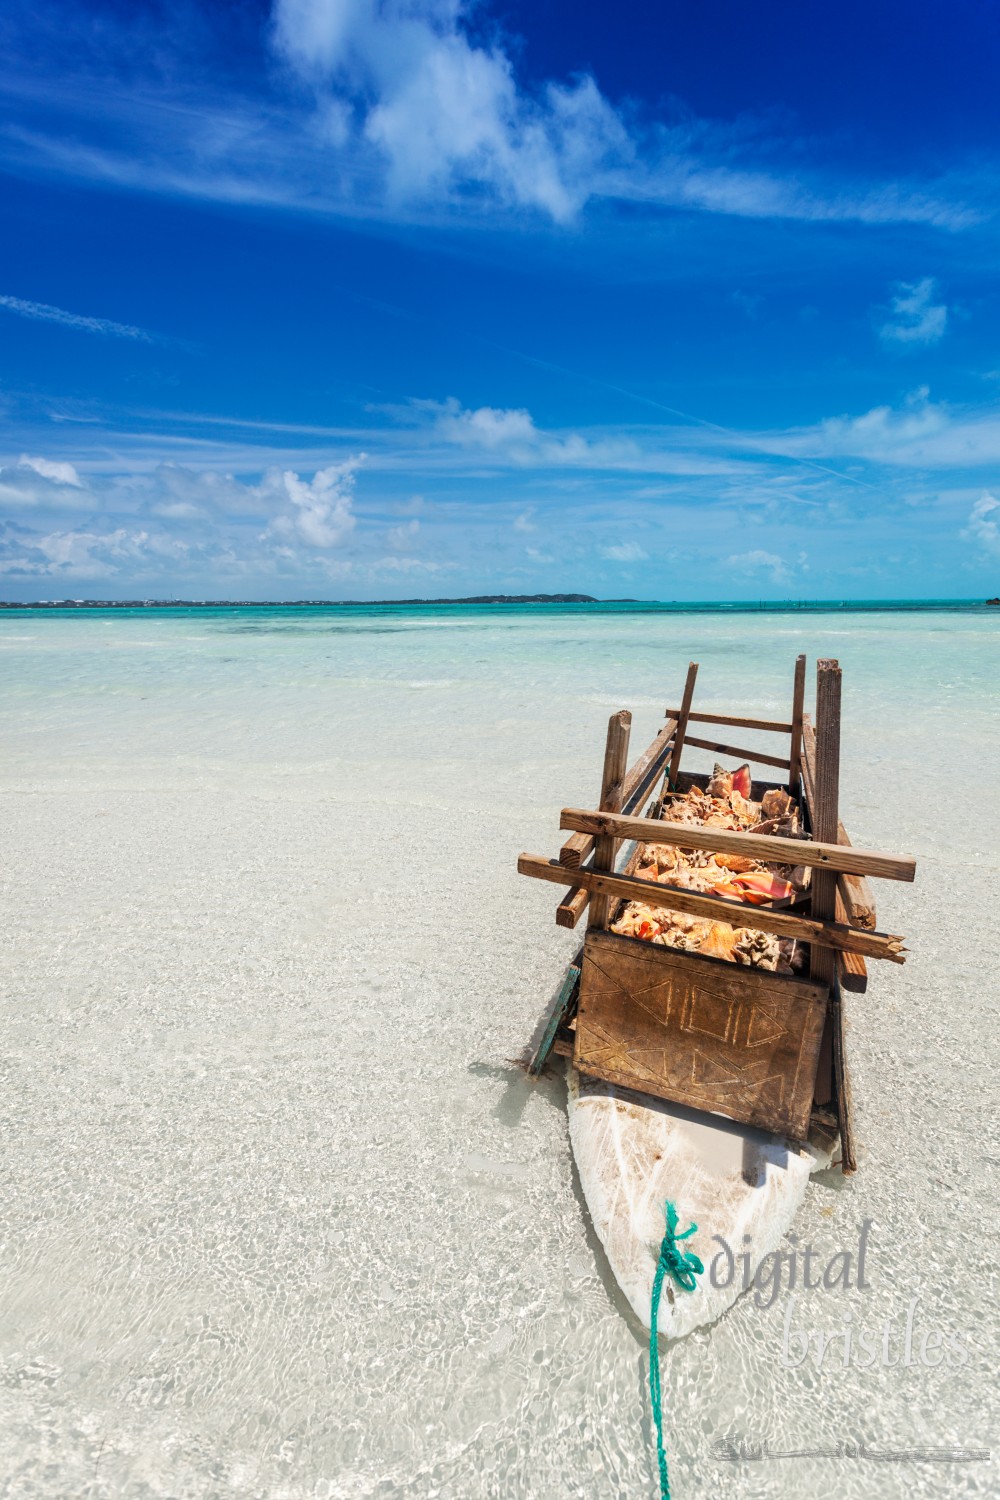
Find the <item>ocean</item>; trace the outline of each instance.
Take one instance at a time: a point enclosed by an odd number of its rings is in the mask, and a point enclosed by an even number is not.
[[[997,941],[1000,610],[946,601],[926,607],[395,606],[0,612],[4,1036],[0,1464],[10,1496],[311,1500],[502,1500],[655,1496],[645,1337],[613,1283],[587,1218],[568,1145],[563,1077],[528,1082],[515,1063],[578,938],[553,923],[558,888],[516,877],[517,852],[557,853],[559,808],[596,803],[608,714],[630,707],[638,752],[679,697],[689,659],[700,662],[696,708],[787,718],[795,655],[839,657],[845,675],[841,814],[856,844],[916,855],[916,885],[879,883],[879,927],[908,937],[907,965],[874,964],[867,995],[852,998],[851,1049],[861,1168],[814,1178],[794,1231],[821,1264],[854,1247],[869,1220],[868,1289],[786,1290],[766,1309],[745,1295],[719,1323],[664,1349],[664,1419],[674,1497],[918,1497],[996,1494],[996,1459],[875,1459],[874,1450],[996,1449]],[[877,1351],[867,1367],[842,1336],[849,1325]]]

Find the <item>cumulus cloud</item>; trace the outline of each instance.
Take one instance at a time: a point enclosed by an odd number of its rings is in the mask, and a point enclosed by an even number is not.
[[[891,315],[878,331],[884,343],[908,346],[928,346],[940,341],[946,330],[948,315],[947,304],[934,301],[938,290],[935,278],[927,277],[917,282],[897,284],[891,303]]]
[[[856,457],[877,463],[908,468],[945,469],[965,469],[1000,464],[1000,408],[995,404],[974,410],[962,410],[930,399],[926,387],[920,387],[900,407],[880,406],[854,417],[843,416],[825,420],[816,426],[759,439],[760,448],[773,452],[830,457]]]
[[[790,581],[791,571],[784,558],[774,553],[759,548],[747,552],[732,555],[726,559],[726,565],[735,571],[750,575],[763,572],[769,574],[773,583],[784,583]]]
[[[317,471],[309,482],[290,470],[270,470],[257,493],[286,503],[290,508],[274,517],[266,535],[303,542],[313,548],[328,549],[335,547],[349,534],[356,524],[353,508],[354,473],[366,458],[363,454]]]
[[[19,461],[19,465],[33,470],[38,474],[58,484],[82,488],[82,481],[74,465],[66,461],[49,460],[43,457],[34,457],[24,454]]]
[[[274,10],[274,42],[281,55],[315,90],[327,121],[334,121],[334,138],[343,141],[348,131],[352,101],[360,108],[363,138],[384,158],[390,195],[399,198],[447,196],[469,181],[480,184],[506,203],[539,208],[561,222],[573,217],[589,194],[586,181],[600,168],[629,159],[632,144],[622,122],[588,76],[567,85],[547,84],[536,99],[526,96],[517,86],[510,60],[500,47],[475,45],[464,31],[460,0],[277,0]]]
[[[467,0],[274,0],[271,40],[281,59],[314,92],[316,143],[327,149],[334,178],[383,176],[391,202],[447,202],[469,208],[475,201],[536,210],[563,224],[573,219],[592,197],[744,216],[881,223],[905,220],[957,227],[975,218],[966,209],[893,184],[858,191],[824,190],[738,161],[748,144],[746,121],[733,128],[698,120],[678,125],[639,125],[634,112],[612,105],[589,74],[528,89],[518,80],[510,57],[498,40],[472,41],[465,22],[473,7]],[[379,172],[359,172],[358,161],[365,148],[373,153]]]
[[[164,538],[153,538],[147,532],[118,528],[102,532],[82,529],[41,533],[13,533],[8,527],[3,555],[0,559],[0,572],[25,576],[43,576],[96,579],[110,578],[118,572],[122,561],[133,564],[150,551],[180,555],[187,550],[185,544]]]
[[[629,437],[586,439],[577,433],[557,433],[538,428],[530,412],[522,408],[498,408],[486,406],[474,409],[465,409],[456,398],[451,397],[442,402],[423,400],[411,402],[410,411],[421,419],[431,418],[431,435],[447,444],[488,455],[500,462],[522,467],[643,467],[645,461],[639,446]],[[692,461],[680,459],[684,465]]]
[[[78,509],[86,502],[85,487],[73,463],[23,455],[16,464],[0,467],[0,501],[9,506],[24,508]]]
[[[973,505],[963,536],[973,541],[989,552],[1000,554],[1000,502],[990,494],[986,493]]]

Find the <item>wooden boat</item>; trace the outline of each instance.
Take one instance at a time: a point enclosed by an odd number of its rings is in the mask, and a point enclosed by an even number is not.
[[[652,745],[628,768],[630,714],[622,710],[609,721],[599,808],[563,808],[559,827],[571,833],[555,861],[524,854],[518,872],[567,887],[556,909],[557,924],[572,927],[587,913],[586,937],[541,1021],[527,1059],[528,1073],[538,1074],[553,1054],[567,1057],[570,1137],[589,1211],[613,1272],[639,1319],[649,1327],[652,1288],[667,1199],[699,1230],[686,1244],[707,1266],[691,1293],[665,1285],[659,1315],[660,1331],[675,1337],[714,1320],[748,1287],[765,1257],[780,1249],[814,1172],[837,1164],[847,1174],[857,1168],[846,1041],[846,1006],[867,984],[866,958],[904,962],[903,939],[878,931],[868,877],[914,880],[912,858],[853,848],[839,818],[841,668],[835,660],[817,663],[815,722],[804,710],[806,660],[797,659],[789,721],[692,712],[697,663],[689,668],[680,708],[670,710]],[[690,734],[695,723],[787,736],[787,754],[743,749]],[[680,771],[685,746],[745,763],[733,772],[718,764],[712,777]],[[781,782],[749,780],[749,762],[782,771]]]

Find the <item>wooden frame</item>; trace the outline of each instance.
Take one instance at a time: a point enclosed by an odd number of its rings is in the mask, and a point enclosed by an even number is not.
[[[681,703],[630,770],[627,765],[630,718],[624,711],[610,720],[599,809],[563,808],[559,827],[569,833],[556,861],[522,853],[518,872],[568,888],[555,910],[558,924],[573,927],[590,904],[587,938],[552,1006],[535,1055],[572,1052],[579,1067],[615,1082],[803,1138],[810,1113],[820,1129],[840,1131],[843,1171],[854,1171],[856,1160],[846,1048],[845,999],[867,987],[866,958],[905,962],[902,938],[878,931],[868,878],[915,879],[914,858],[853,847],[838,816],[841,672],[837,661],[818,662],[815,727],[804,709],[805,656],[795,662],[791,719],[785,720],[694,712],[692,705],[698,663],[690,663]],[[619,1040],[649,1025],[640,1018],[656,975],[670,976],[666,987],[687,1006],[692,996],[731,993],[733,1005],[774,1004],[791,994],[789,984],[806,986],[814,1009],[818,994],[827,1024],[820,1043],[810,1030],[794,1057],[787,1049],[782,1066],[795,1072],[794,1109],[771,1092],[770,1104],[744,1100],[741,1113],[726,1104],[725,1089],[698,1102],[676,1079],[695,1076],[678,1068],[677,1039],[659,1045],[660,1074],[646,1079],[610,1064],[614,1048],[587,1035],[588,1007],[600,990],[607,1023],[607,979],[597,980],[596,953],[613,956],[616,974],[644,976],[630,1001],[628,980],[612,1006],[634,1005],[633,1021],[619,1027]],[[641,816],[663,776],[665,790],[677,789],[684,745],[785,770],[788,790],[799,800],[807,833],[791,838]],[[617,851],[625,841],[662,843],[714,853],[736,853],[773,863],[806,865],[813,871],[808,912],[757,906],[636,876],[638,848],[623,873],[615,870]],[[797,939],[810,949],[809,973],[805,978],[749,969],[710,957],[604,932],[616,903],[627,900]],[[702,723],[788,735],[787,757],[687,735],[688,726]],[[814,1071],[812,1111],[803,1104],[802,1068]],[[686,774],[680,784],[707,786],[708,776]],[[754,782],[750,795],[758,799],[775,783]]]

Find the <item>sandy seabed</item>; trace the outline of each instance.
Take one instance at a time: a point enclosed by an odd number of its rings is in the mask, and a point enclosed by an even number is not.
[[[833,1352],[790,1368],[783,1346],[787,1296],[762,1311],[747,1296],[718,1324],[667,1349],[663,1401],[675,1497],[922,1497],[996,1494],[997,1462],[880,1462],[848,1457],[725,1461],[714,1445],[743,1438],[779,1449],[849,1443],[996,1449],[998,805],[994,790],[1000,722],[1000,619],[978,615],[716,617],[473,611],[435,614],[6,616],[1,621],[4,1032],[0,1436],[0,1494],[18,1497],[346,1500],[406,1496],[462,1500],[655,1495],[644,1335],[610,1279],[577,1190],[559,1074],[531,1085],[513,1066],[575,942],[552,922],[557,889],[515,877],[517,851],[556,852],[558,808],[595,801],[607,714],[631,706],[637,750],[651,739],[692,655],[701,661],[700,707],[786,715],[795,653],[839,656],[845,672],[844,819],[856,843],[917,854],[917,885],[879,884],[881,928],[909,935],[907,966],[875,965],[868,994],[853,1001],[852,1047],[861,1167],[853,1180],[828,1172],[812,1183],[795,1231],[825,1262],[872,1220],[868,1291],[808,1292],[794,1308],[795,1331],[901,1327],[914,1297],[913,1328],[961,1335],[968,1360],[858,1367]]]

